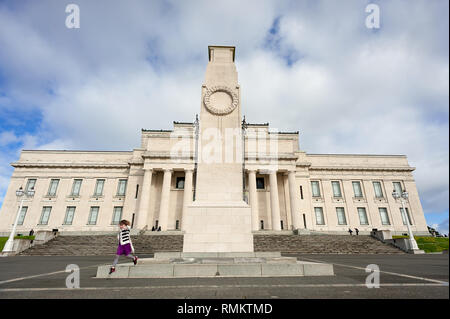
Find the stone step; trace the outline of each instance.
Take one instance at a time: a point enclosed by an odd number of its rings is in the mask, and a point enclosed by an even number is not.
[[[141,259],[136,266],[130,263],[116,265],[116,270],[113,274],[109,275],[110,265],[98,266],[96,278],[164,278],[187,277],[252,277],[315,276],[334,276],[333,264],[329,264],[298,261],[294,258],[285,257],[281,260],[276,261],[268,259],[264,259],[258,262],[245,262],[235,259],[230,262],[229,258],[216,258],[214,263],[202,262],[206,259],[192,257],[193,261],[188,258],[187,263],[180,260],[165,260],[152,258],[148,259]]]

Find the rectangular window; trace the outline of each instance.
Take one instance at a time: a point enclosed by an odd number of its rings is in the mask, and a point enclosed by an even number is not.
[[[113,212],[112,225],[118,225],[122,217],[122,215],[123,207],[115,206]]]
[[[185,177],[177,177],[176,180],[176,189],[184,189]]]
[[[139,184],[137,184],[136,187],[135,199],[139,198],[138,197],[139,191]]]
[[[88,220],[88,225],[96,225],[99,211],[99,207],[91,207],[90,210],[90,212]]]
[[[265,189],[265,186],[264,177],[257,177],[256,180],[256,188],[259,189]]]
[[[94,192],[94,196],[101,196],[103,195],[103,191],[105,180],[103,179],[98,179],[96,182],[96,184]]]
[[[336,209],[338,221],[339,226],[340,225],[345,225],[347,224],[346,219],[345,212],[343,207],[337,207]]]
[[[386,208],[379,208],[379,211],[381,219],[382,225],[390,225],[390,222],[387,210]]]
[[[359,198],[363,197],[361,185],[362,184],[358,181],[353,181],[352,184],[354,193],[354,197]]]
[[[176,222],[175,229],[178,230],[179,230],[179,220],[176,220]]]
[[[125,196],[126,192],[127,180],[125,179],[120,179],[118,183],[117,196]]]
[[[332,182],[333,196],[336,197],[342,197],[340,183],[339,181],[332,181],[331,184]]]
[[[56,196],[57,188],[59,183],[59,179],[51,179],[49,188],[47,196]]]
[[[401,182],[393,182],[393,186],[395,191],[397,191],[398,194],[401,195],[403,191],[402,187]]]
[[[25,191],[30,191],[28,190],[34,189],[36,183],[36,179],[28,179],[26,186]]]
[[[303,193],[303,189],[301,185],[300,188],[300,197],[303,201],[304,198]]]
[[[24,206],[22,206],[22,209],[20,213],[18,221],[18,225],[23,225],[24,221],[27,211],[28,207]]]
[[[80,192],[81,185],[82,183],[82,179],[74,179],[72,187],[71,196],[79,196]]]
[[[42,225],[47,225],[49,220],[50,215],[52,207],[48,206],[44,206],[42,212],[39,224]]]
[[[406,218],[404,213],[403,208],[400,208],[400,212],[402,217],[403,225],[407,225],[406,222]],[[406,214],[410,225],[412,225],[412,223],[411,216],[410,216],[408,208],[406,208]]]
[[[361,226],[362,225],[368,225],[368,217],[367,219],[366,209],[362,207],[358,207],[360,208],[357,208],[358,213]]]
[[[316,219],[316,224],[319,225],[325,225],[324,217],[323,215],[323,211],[322,207],[316,207],[314,208]]]
[[[312,192],[312,196],[315,197],[319,197],[321,196],[319,184],[319,181],[311,181]]]
[[[73,220],[76,207],[72,206],[68,206],[66,210],[66,212],[63,225],[72,225]]]
[[[383,193],[382,189],[381,184],[380,182],[373,182],[374,189],[375,193],[375,197],[378,198],[383,198]]]

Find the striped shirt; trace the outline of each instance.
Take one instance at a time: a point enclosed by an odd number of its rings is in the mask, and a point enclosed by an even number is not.
[[[130,231],[128,227],[120,231],[119,235],[118,233],[119,244],[121,245],[125,245],[130,243],[131,245]]]

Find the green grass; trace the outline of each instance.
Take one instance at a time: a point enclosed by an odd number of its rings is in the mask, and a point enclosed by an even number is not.
[[[8,237],[0,237],[0,251],[2,251],[4,246],[6,243],[8,239]],[[15,239],[27,239],[34,240],[35,238],[35,236],[15,236]]]
[[[420,249],[424,250],[426,253],[435,252],[441,252],[449,249],[449,238],[435,237],[428,237],[414,236],[415,239]],[[402,238],[408,238],[408,236],[392,236],[393,239]]]

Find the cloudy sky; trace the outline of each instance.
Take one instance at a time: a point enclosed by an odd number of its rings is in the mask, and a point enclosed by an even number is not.
[[[368,1],[243,1],[137,1],[0,1],[0,205],[5,194],[12,171],[10,163],[17,160],[22,149],[130,150],[139,146],[141,128],[170,129],[173,121],[192,121],[200,107],[200,90],[206,66],[208,45],[236,45],[236,60],[242,91],[243,112],[249,122],[270,122],[271,127],[287,131],[300,131],[300,148],[310,153],[406,154],[411,165],[417,168],[414,174],[428,223],[448,234],[449,196],[449,19],[448,0]],[[368,29],[365,24],[367,14],[364,9],[370,2],[380,5],[380,29]],[[71,2],[80,7],[80,29],[67,29],[65,8]]]

